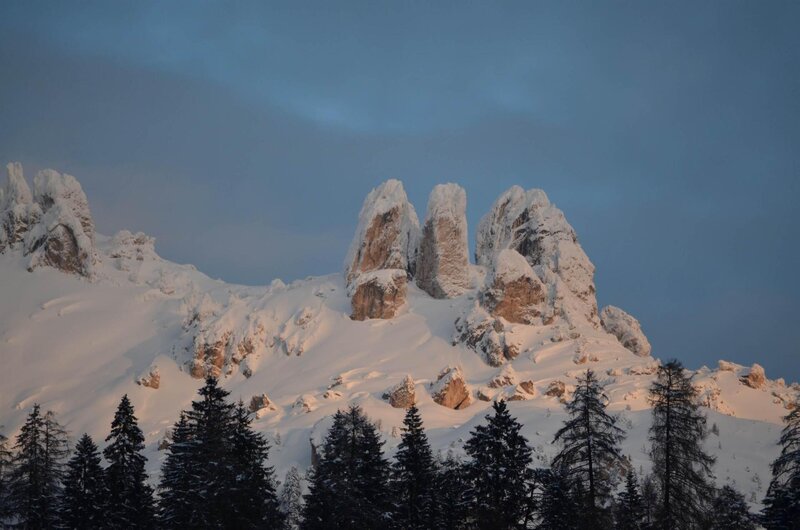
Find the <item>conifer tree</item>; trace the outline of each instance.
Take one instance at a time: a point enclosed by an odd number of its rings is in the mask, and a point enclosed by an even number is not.
[[[273,468],[267,465],[269,446],[263,435],[252,430],[250,414],[240,400],[233,411],[230,439],[229,456],[232,467],[233,482],[230,490],[226,496],[233,509],[232,519],[229,523],[238,528],[280,528],[284,521],[279,508],[275,486]]]
[[[64,480],[60,506],[60,527],[71,529],[90,529],[103,528],[105,524],[105,503],[106,495],[104,471],[101,466],[101,458],[97,447],[89,435],[85,433],[77,443],[74,454],[67,464]]]
[[[708,517],[711,530],[755,530],[756,526],[754,522],[754,517],[750,512],[744,496],[731,486],[727,485],[718,491]]]
[[[656,479],[652,474],[648,474],[642,479],[641,490],[642,501],[644,520],[644,529],[656,528],[656,515],[659,508],[659,497],[658,484]]]
[[[197,482],[197,474],[191,456],[195,439],[193,431],[184,412],[181,412],[179,420],[175,425],[172,432],[172,440],[167,450],[167,455],[162,465],[158,507],[160,526],[169,529],[179,529],[188,528],[193,516],[194,504],[201,493],[193,490]]]
[[[299,472],[296,467],[292,466],[287,472],[280,492],[279,499],[281,510],[284,516],[284,526],[285,530],[299,530],[302,520],[302,490]]]
[[[49,411],[42,416],[39,404],[35,404],[15,441],[13,464],[10,477],[10,506],[12,514],[20,526],[31,529],[51,528],[57,524],[57,509],[64,463],[68,453],[68,446],[64,429],[58,424],[53,413]]]
[[[615,508],[615,528],[618,530],[641,530],[644,526],[644,508],[642,498],[640,494],[636,476],[633,470],[629,470],[626,477],[625,487],[618,496]]]
[[[714,459],[703,450],[703,442],[707,434],[705,417],[700,411],[696,402],[697,390],[692,383],[692,377],[686,374],[680,361],[674,360],[659,368],[657,377],[650,389],[653,420],[649,438],[652,444],[651,457],[655,474],[660,484],[661,499],[657,518],[660,528],[667,530],[696,528],[701,524],[713,498],[713,488],[710,483]]]
[[[493,403],[494,414],[486,416],[487,424],[477,426],[466,443],[465,450],[471,458],[467,465],[472,494],[472,510],[477,528],[515,528],[523,521],[528,503],[528,485],[532,472],[529,468],[532,452],[524,436],[520,434],[521,425],[510,414],[504,400]]]
[[[764,502],[763,523],[768,530],[790,528],[800,528],[800,399],[797,405],[784,419],[785,424],[778,443],[781,447],[781,453],[772,465],[772,479]]]
[[[8,445],[8,438],[0,432],[0,525],[2,521],[10,516],[10,503],[9,492],[10,472],[12,460],[12,454]]]
[[[388,483],[390,468],[382,453],[382,442],[375,427],[364,414],[360,407],[353,405],[345,412],[340,411],[335,414],[333,424],[326,437],[318,465],[311,473],[309,493],[305,497],[303,529],[371,529],[383,527],[391,523],[389,515],[391,507]]]
[[[467,527],[469,515],[471,493],[466,467],[462,461],[449,450],[446,458],[439,463],[435,480],[434,503],[434,516],[435,522],[433,527],[442,530],[455,530]]]
[[[539,530],[572,530],[576,528],[580,528],[579,507],[574,501],[571,493],[573,489],[564,470],[559,468],[551,469],[537,469],[534,473],[534,488],[540,492],[536,503],[537,507],[538,523],[533,527]]]
[[[414,404],[407,411],[403,424],[404,425],[393,468],[393,485],[396,509],[395,523],[405,529],[416,529],[431,528],[434,522],[434,492],[436,473],[435,463],[427,436],[424,430],[419,412]]]
[[[623,458],[620,452],[619,445],[625,434],[617,425],[617,419],[606,412],[606,405],[608,400],[599,381],[592,370],[587,370],[584,376],[578,379],[578,384],[571,400],[566,406],[569,417],[555,436],[553,441],[562,443],[562,449],[553,460],[553,466],[563,468],[568,480],[572,487],[584,492],[583,498],[575,497],[585,507],[582,513],[586,516],[583,527],[606,526],[610,523],[606,507],[618,474],[623,467]]]
[[[153,528],[154,522],[153,491],[147,481],[147,475],[145,470],[146,460],[142,453],[144,449],[144,436],[138,424],[133,407],[127,395],[123,395],[112,421],[110,434],[106,438],[107,446],[102,452],[108,464],[106,471],[106,485],[108,492],[106,525],[111,528],[142,529]]]

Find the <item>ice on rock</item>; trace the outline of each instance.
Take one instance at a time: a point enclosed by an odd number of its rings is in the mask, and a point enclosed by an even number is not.
[[[416,271],[416,282],[419,287],[435,298],[451,298],[461,294],[470,287],[466,210],[466,194],[463,188],[454,183],[436,185],[429,196],[426,218],[423,228]]]
[[[605,306],[600,314],[601,324],[604,330],[615,336],[626,349],[639,356],[646,357],[651,354],[651,346],[647,338],[642,331],[640,323],[633,317],[618,307],[612,306]]]
[[[42,214],[40,206],[34,203],[32,194],[23,174],[22,166],[18,163],[10,163],[6,166],[7,178],[5,186],[0,189],[0,253],[8,248],[12,248],[22,241],[30,228],[37,223]]]

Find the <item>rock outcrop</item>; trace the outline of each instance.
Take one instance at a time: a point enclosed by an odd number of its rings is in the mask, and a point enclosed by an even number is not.
[[[593,277],[594,267],[579,244],[575,232],[559,209],[552,205],[542,190],[534,189],[526,191],[516,185],[499,197],[488,214],[482,218],[478,227],[476,251],[476,262],[490,270],[503,249],[513,249],[525,258],[547,290],[545,318],[561,317],[571,323],[589,323],[597,327],[597,307]]]
[[[406,272],[400,269],[388,269],[362,273],[354,280],[349,289],[352,310],[351,319],[355,320],[378,319],[390,319],[394,317],[401,306],[405,303],[407,291],[407,277]]]
[[[485,289],[481,293],[481,302],[491,315],[503,318],[512,323],[532,324],[541,321],[546,297],[544,286],[523,256],[513,249],[502,249],[492,263],[490,271],[487,277]]]
[[[402,381],[387,391],[382,397],[387,400],[392,407],[397,408],[407,409],[416,403],[415,385],[413,380],[408,374]]]
[[[460,316],[455,323],[455,331],[452,344],[463,343],[482,355],[485,361],[492,366],[500,366],[507,360],[515,358],[519,353],[519,346],[509,337],[502,319],[491,316],[483,307],[476,303],[468,314]]]
[[[160,382],[161,378],[159,369],[156,365],[152,365],[149,369],[148,372],[141,377],[136,381],[139,385],[150,388],[155,389],[160,389]]]
[[[431,383],[431,394],[434,401],[439,404],[445,407],[457,410],[463,409],[467,407],[472,403],[471,392],[464,378],[463,372],[457,367],[447,367],[440,372],[435,382]]]
[[[600,313],[601,325],[605,331],[615,336],[624,347],[639,356],[646,357],[651,354],[651,346],[647,338],[642,331],[640,323],[633,317],[621,309],[613,306],[605,306]]]
[[[755,362],[747,375],[741,378],[742,383],[754,389],[761,389],[765,386],[767,381],[764,368]]]
[[[10,163],[6,166],[7,174],[7,181],[4,187],[0,189],[0,252],[4,252],[8,248],[15,248],[23,241],[28,230],[37,223],[42,213],[41,208],[33,200],[33,195],[23,175],[22,166],[18,163]]]
[[[34,177],[34,200],[41,209],[42,215],[39,221],[31,228],[26,237],[26,254],[30,255],[29,271],[41,266],[51,266],[63,271],[91,278],[94,274],[94,267],[97,259],[94,244],[94,225],[86,197],[78,181],[70,175],[59,173],[53,170],[43,170]]]
[[[470,287],[466,210],[466,192],[457,184],[442,184],[434,187],[429,198],[426,217],[423,227],[416,270],[416,282],[419,287],[435,298],[451,298],[461,294]]]
[[[353,309],[351,317],[356,321],[371,318],[392,318],[405,300],[407,279],[413,275],[416,266],[419,235],[419,223],[415,210],[408,200],[402,185],[398,180],[389,180],[371,191],[365,200],[360,213],[358,226],[347,256],[345,266],[345,277]]]

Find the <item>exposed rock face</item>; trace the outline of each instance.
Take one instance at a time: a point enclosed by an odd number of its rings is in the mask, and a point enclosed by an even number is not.
[[[41,266],[51,266],[58,269],[90,278],[94,276],[94,266],[97,260],[94,245],[94,225],[86,197],[80,185],[74,177],[51,170],[43,170],[34,177],[34,199],[42,212],[42,216],[38,223],[28,232],[25,243],[26,253],[30,255],[29,270]]]
[[[431,394],[435,402],[443,406],[453,409],[459,410],[468,407],[472,402],[471,393],[460,368],[456,367],[447,367],[440,372],[435,382],[431,383]]]
[[[352,313],[350,318],[354,320],[379,319],[392,319],[406,300],[407,286],[407,277],[405,271],[398,269],[390,269],[364,273],[358,276],[350,288]]]
[[[602,309],[600,315],[601,325],[607,332],[617,337],[621,344],[627,349],[639,356],[646,357],[650,355],[651,351],[651,345],[642,330],[639,321],[621,309],[613,306],[607,306]]]
[[[501,319],[493,317],[482,307],[476,304],[469,313],[458,318],[455,324],[455,333],[453,339],[453,344],[464,343],[477,352],[481,353],[486,362],[492,366],[500,366],[507,360],[515,358],[519,353],[518,346],[510,338]]]
[[[512,323],[530,324],[541,320],[546,297],[545,288],[523,256],[513,249],[502,249],[494,260],[486,282],[487,286],[481,293],[481,300],[484,306],[493,316],[501,317]]]
[[[500,252],[505,249],[514,249],[525,258],[543,284],[547,286],[547,313],[562,317],[570,322],[587,322],[597,326],[597,307],[593,277],[594,267],[579,244],[575,233],[560,210],[551,204],[543,191],[535,189],[526,191],[515,185],[499,197],[488,214],[482,218],[478,227],[476,254],[477,263],[491,270]]]
[[[269,398],[267,394],[264,393],[253,396],[250,401],[248,408],[249,412],[258,413],[258,411],[275,410],[275,406]]]
[[[490,388],[500,388],[515,385],[517,382],[516,372],[511,365],[506,365],[493,379],[489,381],[488,386]]]
[[[545,395],[552,397],[561,398],[563,397],[566,391],[566,386],[564,382],[559,380],[555,380],[550,382],[546,391],[545,390]]]
[[[407,280],[415,271],[419,234],[419,222],[413,206],[409,203],[402,185],[398,180],[389,180],[370,192],[364,202],[359,218],[359,223],[346,260],[345,275],[352,306],[351,318],[355,320],[374,318],[388,319],[393,317],[406,298]]]
[[[158,389],[160,386],[160,372],[157,366],[151,366],[147,374],[144,375],[137,380],[137,384],[154,389]]]
[[[22,167],[19,163],[10,163],[6,166],[7,174],[7,181],[4,187],[0,189],[0,253],[9,248],[13,248],[23,241],[26,234],[31,227],[37,223],[42,214],[40,206],[34,203],[33,196],[27,183],[24,178]]]
[[[414,405],[416,398],[414,381],[408,374],[402,381],[393,387],[383,395],[383,398],[389,401],[390,405],[395,408],[407,409]]]
[[[760,389],[764,387],[767,382],[764,368],[756,363],[752,365],[749,373],[741,378],[742,383],[754,389]]]
[[[419,287],[435,298],[450,298],[461,294],[470,287],[466,211],[466,194],[462,187],[455,184],[436,185],[430,194],[425,222],[423,228],[416,271],[416,282]]]

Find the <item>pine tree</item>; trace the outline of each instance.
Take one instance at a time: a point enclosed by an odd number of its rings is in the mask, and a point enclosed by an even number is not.
[[[0,432],[0,524],[11,515],[10,510],[9,486],[10,476],[10,472],[12,460],[12,454],[8,446],[8,438]]]
[[[709,514],[710,526],[710,530],[755,530],[756,526],[754,522],[754,517],[750,512],[746,501],[743,495],[736,490],[731,485],[726,485],[718,491]]]
[[[647,474],[642,480],[641,492],[644,520],[644,524],[643,528],[648,529],[655,528],[656,524],[656,515],[659,508],[659,495],[657,479],[651,474]]]
[[[33,408],[21,430],[17,438],[14,450],[15,454],[10,477],[10,505],[12,513],[20,526],[31,529],[52,528],[57,522],[57,507],[64,462],[68,453],[68,446],[64,429],[58,424],[53,413],[49,411],[42,416],[38,403]]]
[[[159,488],[159,520],[162,527],[169,529],[183,529],[189,527],[193,514],[195,499],[200,495],[200,491],[194,491],[194,485],[198,483],[197,476],[191,456],[195,439],[194,432],[189,423],[186,414],[182,412],[178,421],[173,428],[172,441],[167,450],[167,455],[162,466]]]
[[[103,452],[108,465],[106,472],[106,484],[108,491],[106,524],[112,528],[152,528],[154,524],[153,492],[147,481],[147,475],[145,470],[146,460],[142,453],[144,449],[144,436],[138,424],[133,407],[127,395],[123,395],[111,425],[111,432],[106,438],[107,445]]]
[[[279,499],[281,510],[284,516],[284,526],[285,530],[299,530],[302,520],[302,490],[299,473],[296,467],[292,466],[287,472],[280,492]]]
[[[89,435],[84,433],[77,444],[74,455],[67,464],[60,506],[60,527],[74,529],[92,529],[105,527],[105,507],[104,502],[106,495],[104,472],[100,464],[101,458],[97,447]]]
[[[434,503],[434,528],[445,530],[453,530],[465,528],[467,525],[469,514],[470,485],[468,480],[466,467],[462,461],[451,452],[448,452],[447,457],[439,463],[435,480]]]
[[[785,425],[778,443],[781,447],[781,453],[772,465],[772,479],[764,502],[763,523],[767,529],[800,528],[800,399],[797,405],[784,419]]]
[[[510,414],[504,400],[493,403],[494,414],[486,416],[487,424],[477,426],[466,443],[465,450],[471,458],[467,465],[472,494],[472,507],[475,519],[475,523],[478,528],[516,528],[524,518],[528,503],[528,483],[531,477],[531,450],[524,436],[520,434],[521,425]]]
[[[239,528],[280,528],[283,524],[283,517],[280,511],[275,486],[273,468],[267,465],[269,446],[263,435],[252,430],[250,414],[240,400],[233,410],[232,425],[230,437],[229,457],[232,465],[233,481],[231,489],[226,496],[233,509],[233,519],[227,523]]]
[[[696,403],[697,391],[680,362],[674,360],[659,368],[657,378],[650,388],[650,400],[653,407],[653,423],[650,429],[651,455],[655,474],[660,483],[661,501],[657,518],[660,527],[666,530],[695,528],[700,525],[712,499],[713,489],[709,482],[715,460],[705,452],[702,445],[706,435],[706,419]]]
[[[553,466],[563,468],[573,489],[579,483],[579,489],[585,492],[585,499],[580,499],[585,508],[582,512],[586,517],[583,526],[605,527],[610,523],[607,511],[603,508],[608,502],[618,474],[624,465],[619,445],[625,434],[617,425],[617,419],[606,412],[607,398],[600,383],[592,370],[587,370],[584,376],[580,378],[572,399],[566,406],[569,418],[555,436],[553,441],[562,443],[562,449],[553,460]]]
[[[393,468],[393,488],[395,495],[395,523],[405,529],[416,529],[431,528],[434,520],[434,490],[436,474],[435,463],[427,436],[424,430],[419,412],[414,404],[407,411],[403,424],[404,425]]]
[[[538,530],[572,530],[580,527],[579,507],[572,497],[570,483],[566,474],[563,469],[556,468],[552,469],[537,469],[534,473],[534,489],[539,491],[538,498],[536,502],[538,519],[538,524],[534,527]]]
[[[311,473],[309,493],[305,497],[303,529],[370,529],[379,528],[392,524],[389,515],[391,507],[388,483],[390,468],[382,453],[382,442],[375,427],[364,414],[360,407],[353,405],[345,412],[340,411],[335,414],[333,424],[326,437],[321,457],[317,466]]]
[[[636,476],[633,470],[629,470],[626,479],[625,487],[618,496],[615,508],[615,528],[618,530],[641,530],[644,526],[644,518],[645,520],[643,501],[640,494]]]

